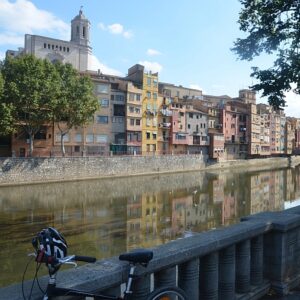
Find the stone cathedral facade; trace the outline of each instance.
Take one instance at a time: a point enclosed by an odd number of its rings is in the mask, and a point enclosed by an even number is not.
[[[63,63],[70,63],[79,71],[87,71],[89,67],[89,60],[92,53],[92,49],[90,45],[90,22],[84,15],[81,8],[79,13],[71,22],[71,41],[66,41],[43,36],[27,34],[25,36],[25,41],[24,48],[20,48],[16,51],[12,50],[7,50],[6,55],[15,57],[22,53],[31,54],[42,59],[46,58],[53,62],[56,61],[60,61]]]

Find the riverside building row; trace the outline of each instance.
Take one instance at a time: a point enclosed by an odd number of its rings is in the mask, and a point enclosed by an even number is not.
[[[127,77],[120,77],[102,74],[100,70],[98,72],[88,71],[92,52],[90,44],[90,23],[81,10],[71,22],[71,40],[66,41],[40,36],[26,34],[24,46],[17,51],[9,50],[5,54],[14,57],[23,54],[32,54],[40,58],[70,63],[82,73],[90,75],[93,81],[100,108],[94,115],[90,123],[81,128],[73,128],[64,138],[67,155],[77,156],[122,154],[133,155],[180,154],[201,154],[217,160],[242,158],[258,156],[285,155],[300,152],[300,119],[286,117],[283,111],[274,111],[270,106],[256,103],[256,94],[249,90],[240,90],[238,97],[203,95],[201,90],[187,88],[168,83],[159,82],[158,73],[145,72],[143,65],[137,64],[129,68]],[[34,136],[34,156],[43,156],[60,155],[60,143],[61,139],[57,124],[47,124]],[[28,137],[21,130],[10,137],[0,137],[0,156],[8,156],[27,157],[29,150]]]

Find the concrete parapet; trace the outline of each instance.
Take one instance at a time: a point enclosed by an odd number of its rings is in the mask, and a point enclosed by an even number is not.
[[[244,299],[258,299],[267,293],[271,289],[281,295],[285,295],[300,282],[300,208],[293,208],[286,211],[261,213],[243,218],[239,224],[194,235],[184,239],[179,239],[152,249],[155,255],[147,268],[139,267],[136,274],[143,276],[139,283],[135,285],[137,289],[136,299],[143,299],[150,290],[151,286],[177,285],[186,291],[190,299]],[[121,291],[120,287],[126,280],[128,265],[115,257],[110,259],[101,261],[66,271],[59,272],[58,285],[91,291]],[[21,299],[21,285],[15,285],[0,289],[0,299]],[[38,299],[42,294],[36,287],[33,291],[32,299]],[[30,289],[31,282],[26,282],[25,287],[26,292]],[[44,276],[40,281],[43,287],[47,284]]]

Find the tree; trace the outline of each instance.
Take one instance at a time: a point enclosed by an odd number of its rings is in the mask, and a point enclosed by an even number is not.
[[[7,134],[16,131],[20,131],[20,126],[28,137],[30,146],[29,156],[32,155],[34,145],[33,144],[34,136],[40,129],[44,125],[52,121],[51,114],[50,105],[56,97],[58,93],[59,81],[59,74],[49,60],[42,60],[30,55],[24,55],[13,58],[6,58],[1,68],[1,72],[4,80],[3,93],[0,109],[0,114],[3,118],[1,122],[1,133]]]
[[[232,50],[243,60],[250,60],[264,52],[268,54],[275,54],[276,58],[272,67],[265,70],[261,70],[257,67],[253,67],[252,77],[256,78],[259,82],[251,87],[253,90],[262,91],[262,96],[267,96],[269,104],[277,109],[285,106],[285,92],[292,90],[299,95],[300,91],[300,0],[240,0],[243,7],[240,13],[239,20],[240,29],[248,34],[247,38],[237,39]]]
[[[60,91],[59,95],[52,104],[52,110],[53,120],[60,130],[61,146],[62,155],[65,156],[64,138],[73,127],[79,127],[83,126],[89,122],[91,118],[98,108],[98,102],[93,93],[93,84],[91,80],[88,76],[82,76],[73,68],[71,64],[66,64],[56,63],[55,66],[60,76]]]

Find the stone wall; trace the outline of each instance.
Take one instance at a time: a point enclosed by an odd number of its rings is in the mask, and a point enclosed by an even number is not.
[[[165,156],[139,156],[107,157],[41,158],[6,158],[0,159],[0,185],[46,182],[53,181],[68,181],[97,178],[114,177],[122,177],[132,175],[157,174],[164,173],[172,173],[188,171],[223,169],[232,169],[233,171],[252,170],[250,169],[260,170],[293,166],[300,164],[300,156],[288,158],[281,157],[277,158],[246,160],[227,161],[218,163],[208,161],[207,156],[195,155],[167,155]]]

